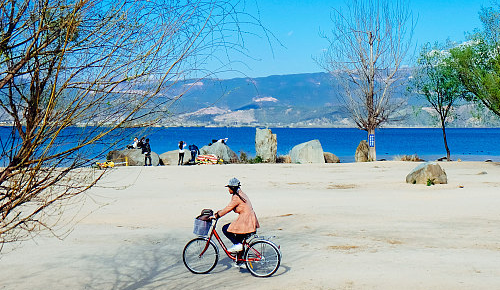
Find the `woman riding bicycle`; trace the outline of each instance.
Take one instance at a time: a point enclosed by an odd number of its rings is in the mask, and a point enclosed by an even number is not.
[[[243,249],[242,241],[250,234],[255,233],[257,228],[259,228],[259,223],[250,201],[245,193],[240,188],[240,181],[236,178],[232,178],[226,186],[232,196],[230,202],[224,209],[220,210],[215,213],[215,218],[220,218],[232,210],[239,214],[236,220],[231,223],[224,225],[222,229],[225,235],[233,244],[233,246],[227,250],[232,253],[242,251]]]

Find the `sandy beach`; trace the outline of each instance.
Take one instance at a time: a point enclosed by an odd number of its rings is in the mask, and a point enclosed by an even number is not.
[[[405,184],[405,176],[420,163],[387,161],[383,162],[310,165],[283,164],[141,167],[124,167],[112,169],[93,189],[80,199],[81,209],[75,206],[67,208],[70,216],[76,213],[79,221],[63,240],[48,236],[40,236],[16,246],[8,245],[3,249],[0,260],[0,289],[127,289],[424,289],[500,289],[500,164],[480,162],[439,162],[448,175],[448,184],[431,186]],[[255,278],[245,269],[232,268],[230,258],[222,256],[216,268],[207,275],[191,274],[182,263],[182,248],[192,237],[193,218],[204,208],[222,209],[231,198],[224,186],[233,175],[241,180],[243,189],[251,200],[261,225],[258,235],[275,236],[274,241],[281,246],[283,256],[281,268],[271,278]],[[219,221],[219,227],[237,217],[231,212]]]

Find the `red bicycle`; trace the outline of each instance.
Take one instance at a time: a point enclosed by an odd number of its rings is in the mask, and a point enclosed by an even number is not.
[[[212,237],[219,243],[228,257],[236,262],[245,263],[246,267],[251,274],[258,277],[266,277],[270,276],[276,272],[280,266],[281,258],[280,247],[276,245],[272,242],[262,237],[254,236],[247,241],[248,238],[243,240],[243,251],[236,253],[230,253],[220,237],[216,230],[217,218],[215,222],[209,221],[211,228],[209,236],[200,236],[189,241],[184,248],[183,253],[183,261],[186,267],[192,272],[196,274],[204,274],[213,270],[217,263],[219,258],[219,250]]]

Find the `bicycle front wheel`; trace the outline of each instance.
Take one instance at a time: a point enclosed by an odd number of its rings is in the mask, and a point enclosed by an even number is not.
[[[219,257],[218,249],[212,241],[208,241],[208,238],[203,238],[199,237],[201,238],[196,238],[187,243],[183,251],[183,261],[186,267],[192,272],[198,274],[204,274],[210,272],[216,265],[218,261],[218,255]]]
[[[246,266],[250,273],[255,276],[260,277],[266,277],[270,276],[276,272],[280,265],[281,259],[281,254],[277,246],[273,243],[265,240],[261,240],[250,244],[245,253]]]

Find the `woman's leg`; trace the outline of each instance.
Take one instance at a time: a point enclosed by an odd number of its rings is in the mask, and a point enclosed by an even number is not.
[[[179,153],[179,156],[178,165],[183,165],[183,161],[184,153]]]
[[[230,224],[228,223],[222,227],[222,230],[225,236],[234,244],[235,244],[241,243],[242,239],[241,241],[237,236],[237,234],[232,233],[227,230]]]

